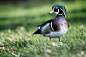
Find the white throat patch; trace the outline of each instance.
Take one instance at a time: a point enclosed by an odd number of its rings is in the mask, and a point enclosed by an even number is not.
[[[58,15],[62,15],[64,13],[60,14],[59,13],[59,8],[57,12],[55,12],[57,16],[58,13]],[[62,11],[63,11],[63,10],[62,9]]]
[[[57,12],[55,12],[57,16],[58,13],[59,15],[59,8]]]

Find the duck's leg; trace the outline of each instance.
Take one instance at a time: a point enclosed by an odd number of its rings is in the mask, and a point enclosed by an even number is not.
[[[59,40],[60,42],[60,38],[59,36]]]
[[[51,42],[51,37],[49,37],[50,39]]]

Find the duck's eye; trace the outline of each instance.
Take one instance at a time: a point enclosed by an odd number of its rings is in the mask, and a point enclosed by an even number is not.
[[[55,7],[54,10],[54,12],[57,12],[58,11],[58,7]]]
[[[55,9],[58,9],[58,7],[55,7]]]
[[[59,9],[54,9],[54,12],[57,12],[58,10]]]

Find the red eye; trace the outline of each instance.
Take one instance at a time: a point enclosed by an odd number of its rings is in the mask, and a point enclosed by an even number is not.
[[[55,8],[58,9],[58,7]]]

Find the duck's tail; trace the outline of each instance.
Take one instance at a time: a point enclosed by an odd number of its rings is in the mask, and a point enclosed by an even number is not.
[[[32,34],[32,35],[37,34],[42,34],[40,29],[37,30],[37,31]]]

